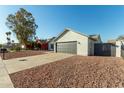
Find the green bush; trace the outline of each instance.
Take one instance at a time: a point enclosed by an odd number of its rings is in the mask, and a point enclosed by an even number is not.
[[[21,49],[21,47],[16,47],[15,49],[16,51],[20,51]]]
[[[2,46],[2,44],[0,44],[0,49]]]
[[[15,51],[20,51],[21,49],[22,48],[18,45],[14,45],[16,46],[12,46],[10,49],[10,50]]]

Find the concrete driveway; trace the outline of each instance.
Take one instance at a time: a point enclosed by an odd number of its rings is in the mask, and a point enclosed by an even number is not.
[[[13,85],[10,78],[8,74],[8,72],[4,64],[1,59],[1,56],[0,58],[0,88],[13,88]]]
[[[19,58],[18,58],[7,60],[5,60],[3,61],[6,66],[7,70],[9,74],[23,70],[38,66],[48,63],[53,62],[66,58],[73,56],[74,55],[69,54],[59,53],[50,53],[50,52],[47,54],[40,55],[34,56]]]

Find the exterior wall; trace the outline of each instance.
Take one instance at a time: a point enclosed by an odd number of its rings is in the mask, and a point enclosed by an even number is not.
[[[121,57],[121,42],[120,41],[116,41],[116,46],[117,44],[116,51],[116,57]]]
[[[121,53],[121,57],[124,58],[124,50],[122,48]]]
[[[88,39],[88,55],[93,56],[94,54],[94,44],[97,43],[101,43],[101,41],[100,40],[96,41],[92,40],[93,39]]]
[[[124,41],[121,41],[121,57],[124,58]]]
[[[56,41],[54,44],[54,51],[56,54]]]
[[[77,42],[77,54],[79,55],[88,56],[88,38],[82,38],[81,40]]]
[[[77,33],[70,31],[69,31],[65,34],[63,34],[65,35],[61,37],[55,42],[64,42],[73,41],[77,41],[77,53],[78,55],[82,55],[87,56],[88,54],[88,37],[87,36],[83,36]],[[54,45],[55,47],[57,46],[55,45]],[[55,50],[56,52],[56,47]]]
[[[94,43],[96,42],[92,41],[94,40],[88,39],[88,55],[94,55]]]

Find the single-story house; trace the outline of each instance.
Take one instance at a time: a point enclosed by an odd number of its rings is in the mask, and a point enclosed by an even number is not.
[[[37,48],[37,49],[44,50],[48,50],[48,41],[46,39],[42,40],[38,39],[36,40]]]
[[[123,40],[119,40],[113,39],[112,40],[108,40],[107,44],[110,44],[114,47],[111,48],[113,56],[112,54],[111,56],[119,57],[123,57],[124,59],[124,41]],[[110,52],[108,51],[107,51],[108,53]]]
[[[124,41],[122,40],[115,40],[113,43],[117,46],[116,49],[116,57],[123,57],[124,59]]]
[[[72,54],[83,55],[83,56],[94,55],[94,44],[97,43],[102,43],[100,36],[101,35],[88,35],[90,36],[77,32],[73,31],[72,29],[66,28],[62,33],[58,35],[59,36],[55,38],[54,43],[54,52],[70,53]]]

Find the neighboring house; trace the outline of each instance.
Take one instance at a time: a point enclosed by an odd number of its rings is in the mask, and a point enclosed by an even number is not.
[[[113,53],[115,57],[123,57],[124,59],[124,41],[122,40],[118,40],[114,39],[112,40],[108,40],[107,44],[108,43],[112,44],[117,48],[115,49],[114,47]]]
[[[36,42],[38,46],[38,49],[43,50],[48,50],[48,41],[47,40],[43,40],[37,39]]]
[[[124,59],[124,41],[122,40],[116,40],[116,46],[117,44],[116,53],[116,57],[123,57]]]
[[[93,35],[87,36],[89,35],[82,34],[78,32],[76,32],[71,29],[68,29],[68,28],[63,31],[65,32],[63,32],[55,39],[54,50],[56,52],[68,53],[80,55],[86,56],[90,55],[94,55],[94,44],[96,43],[100,43],[102,42],[100,36],[101,35]]]
[[[48,42],[48,50],[53,51],[54,51],[54,46],[55,40],[54,42],[55,38],[54,36],[53,38],[49,39]]]
[[[116,44],[116,41],[118,40],[114,39],[110,39],[112,40],[108,40],[107,43],[114,44]]]

